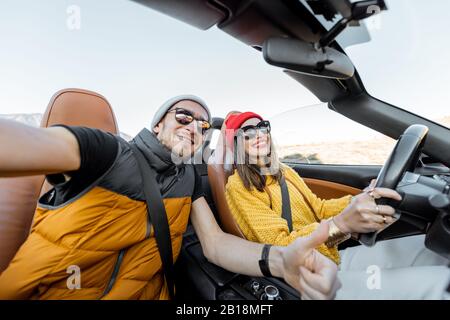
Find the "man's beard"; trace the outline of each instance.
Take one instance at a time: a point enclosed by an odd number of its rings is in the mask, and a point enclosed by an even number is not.
[[[178,152],[173,151],[173,153],[174,153],[179,157],[187,160],[187,159],[191,158],[194,153],[193,148],[186,147],[182,147],[180,148],[179,148]]]
[[[171,137],[161,136],[159,140],[160,140],[161,144],[171,153],[171,158],[173,162],[173,163],[177,164],[186,163],[192,158],[195,153],[195,149],[194,145],[188,146],[181,146],[177,147],[177,143],[184,143],[179,141],[173,141],[176,140],[174,137]],[[170,140],[168,139],[172,139],[172,144],[170,144]]]
[[[186,145],[188,146],[180,145],[174,145],[174,146],[171,151],[172,159],[173,163],[188,163],[189,161],[193,156],[195,152],[195,150],[194,145]],[[178,142],[183,144],[186,142]]]

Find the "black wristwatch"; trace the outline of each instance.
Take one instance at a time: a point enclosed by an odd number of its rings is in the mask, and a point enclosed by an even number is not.
[[[265,244],[262,250],[261,258],[259,261],[260,270],[265,277],[273,277],[273,276],[270,271],[269,264],[269,252],[272,245],[266,244]]]

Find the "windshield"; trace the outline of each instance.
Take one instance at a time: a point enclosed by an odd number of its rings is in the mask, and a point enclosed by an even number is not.
[[[372,39],[372,41],[350,46],[345,49],[355,65],[367,90],[372,96],[429,119],[450,128],[450,83],[446,78],[450,71],[450,61],[448,57],[450,46],[448,39],[448,20],[450,16],[450,1],[446,0],[423,1],[419,0],[385,0],[389,10],[364,21]]]

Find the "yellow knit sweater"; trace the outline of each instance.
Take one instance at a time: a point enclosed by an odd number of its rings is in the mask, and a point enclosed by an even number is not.
[[[282,218],[282,201],[280,185],[270,178],[265,185],[268,192],[261,192],[253,188],[249,191],[245,187],[236,170],[229,178],[226,187],[226,197],[229,208],[246,238],[251,241],[276,245],[286,246],[297,238],[308,235],[316,229],[320,221],[339,214],[350,202],[351,195],[337,199],[323,200],[317,197],[308,187],[303,180],[292,168],[283,165],[282,169],[285,176],[289,192],[293,226],[293,231],[290,233],[286,220]],[[329,248],[324,244],[317,248],[322,253],[339,264],[339,254],[337,248]]]

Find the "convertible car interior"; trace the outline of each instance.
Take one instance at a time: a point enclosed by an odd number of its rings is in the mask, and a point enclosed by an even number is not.
[[[208,0],[179,1],[175,0],[132,0],[143,5],[143,11],[151,8],[205,31],[214,26],[245,44],[261,52],[268,63],[282,67],[284,73],[312,92],[319,100],[328,104],[329,109],[398,141],[384,166],[330,165],[320,165],[284,162],[299,173],[315,194],[324,199],[335,198],[348,194],[356,195],[374,179],[378,177],[377,185],[396,189],[404,197],[400,203],[391,203],[396,209],[399,220],[379,233],[365,234],[358,242],[350,239],[340,246],[374,245],[377,241],[426,233],[425,246],[450,260],[450,129],[373,97],[367,92],[357,71],[345,61],[339,66],[319,65],[310,72],[305,71],[311,62],[297,61],[297,57],[284,57],[295,61],[283,64],[277,57],[275,45],[303,48],[298,42],[289,44],[276,40],[268,43],[268,39],[289,39],[317,45],[324,50],[330,48],[336,56],[346,56],[344,49],[334,39],[347,25],[345,20],[330,33],[319,21],[318,16],[329,19],[335,16],[357,20],[354,1],[315,0],[311,1],[293,0],[274,1]],[[251,277],[229,272],[207,261],[193,227],[189,224],[183,239],[182,249],[176,265],[177,300],[290,300],[301,299],[296,291],[280,279]],[[12,257],[28,235],[38,197],[48,188],[42,177],[0,179],[0,272],[5,269]],[[46,127],[56,123],[94,127],[118,134],[118,125],[110,104],[103,96],[87,90],[65,89],[55,94],[48,105],[41,126]],[[224,118],[213,118],[212,130],[220,131],[217,146],[211,146],[211,157],[196,166],[202,177],[205,197],[222,228],[227,232],[243,237],[226,204],[224,190],[231,169],[222,163],[229,156],[223,144]],[[360,1],[360,3],[383,5],[384,1]]]
[[[200,0],[185,2],[175,1],[133,0],[138,3],[205,31],[213,26],[260,52],[267,63],[281,67],[283,72],[313,93],[319,100],[328,104],[329,109],[398,141],[385,166],[317,165],[285,162],[299,173],[315,194],[324,199],[335,198],[348,194],[357,194],[374,179],[378,177],[377,185],[394,188],[403,196],[402,203],[391,203],[396,209],[399,220],[379,233],[363,235],[359,242],[348,240],[341,247],[361,245],[373,246],[377,241],[426,233],[426,247],[450,259],[450,130],[430,120],[408,112],[372,96],[366,90],[362,80],[344,50],[335,39],[341,32],[354,32],[358,30],[360,39],[370,40],[367,30],[359,21],[370,15],[370,8],[375,5],[381,11],[388,9],[383,1],[284,0],[278,1]],[[178,263],[177,296],[181,299],[299,299],[297,293],[279,279],[267,278],[254,278],[228,272],[208,262],[205,258],[193,228],[189,227],[184,237],[183,247]],[[229,212],[224,197],[224,189],[230,170],[221,164],[226,154],[219,137],[217,146],[208,164],[197,165],[203,177],[204,191],[208,202],[222,228],[228,232],[239,236],[243,236]],[[323,63],[307,69],[314,63],[301,58],[301,53],[309,53],[309,57],[323,54]],[[339,21],[328,31],[320,21],[319,17],[329,21]],[[223,119],[216,118],[212,127],[216,130],[223,130]],[[352,30],[344,31],[348,25],[353,25]],[[319,54],[310,48],[319,49]]]

